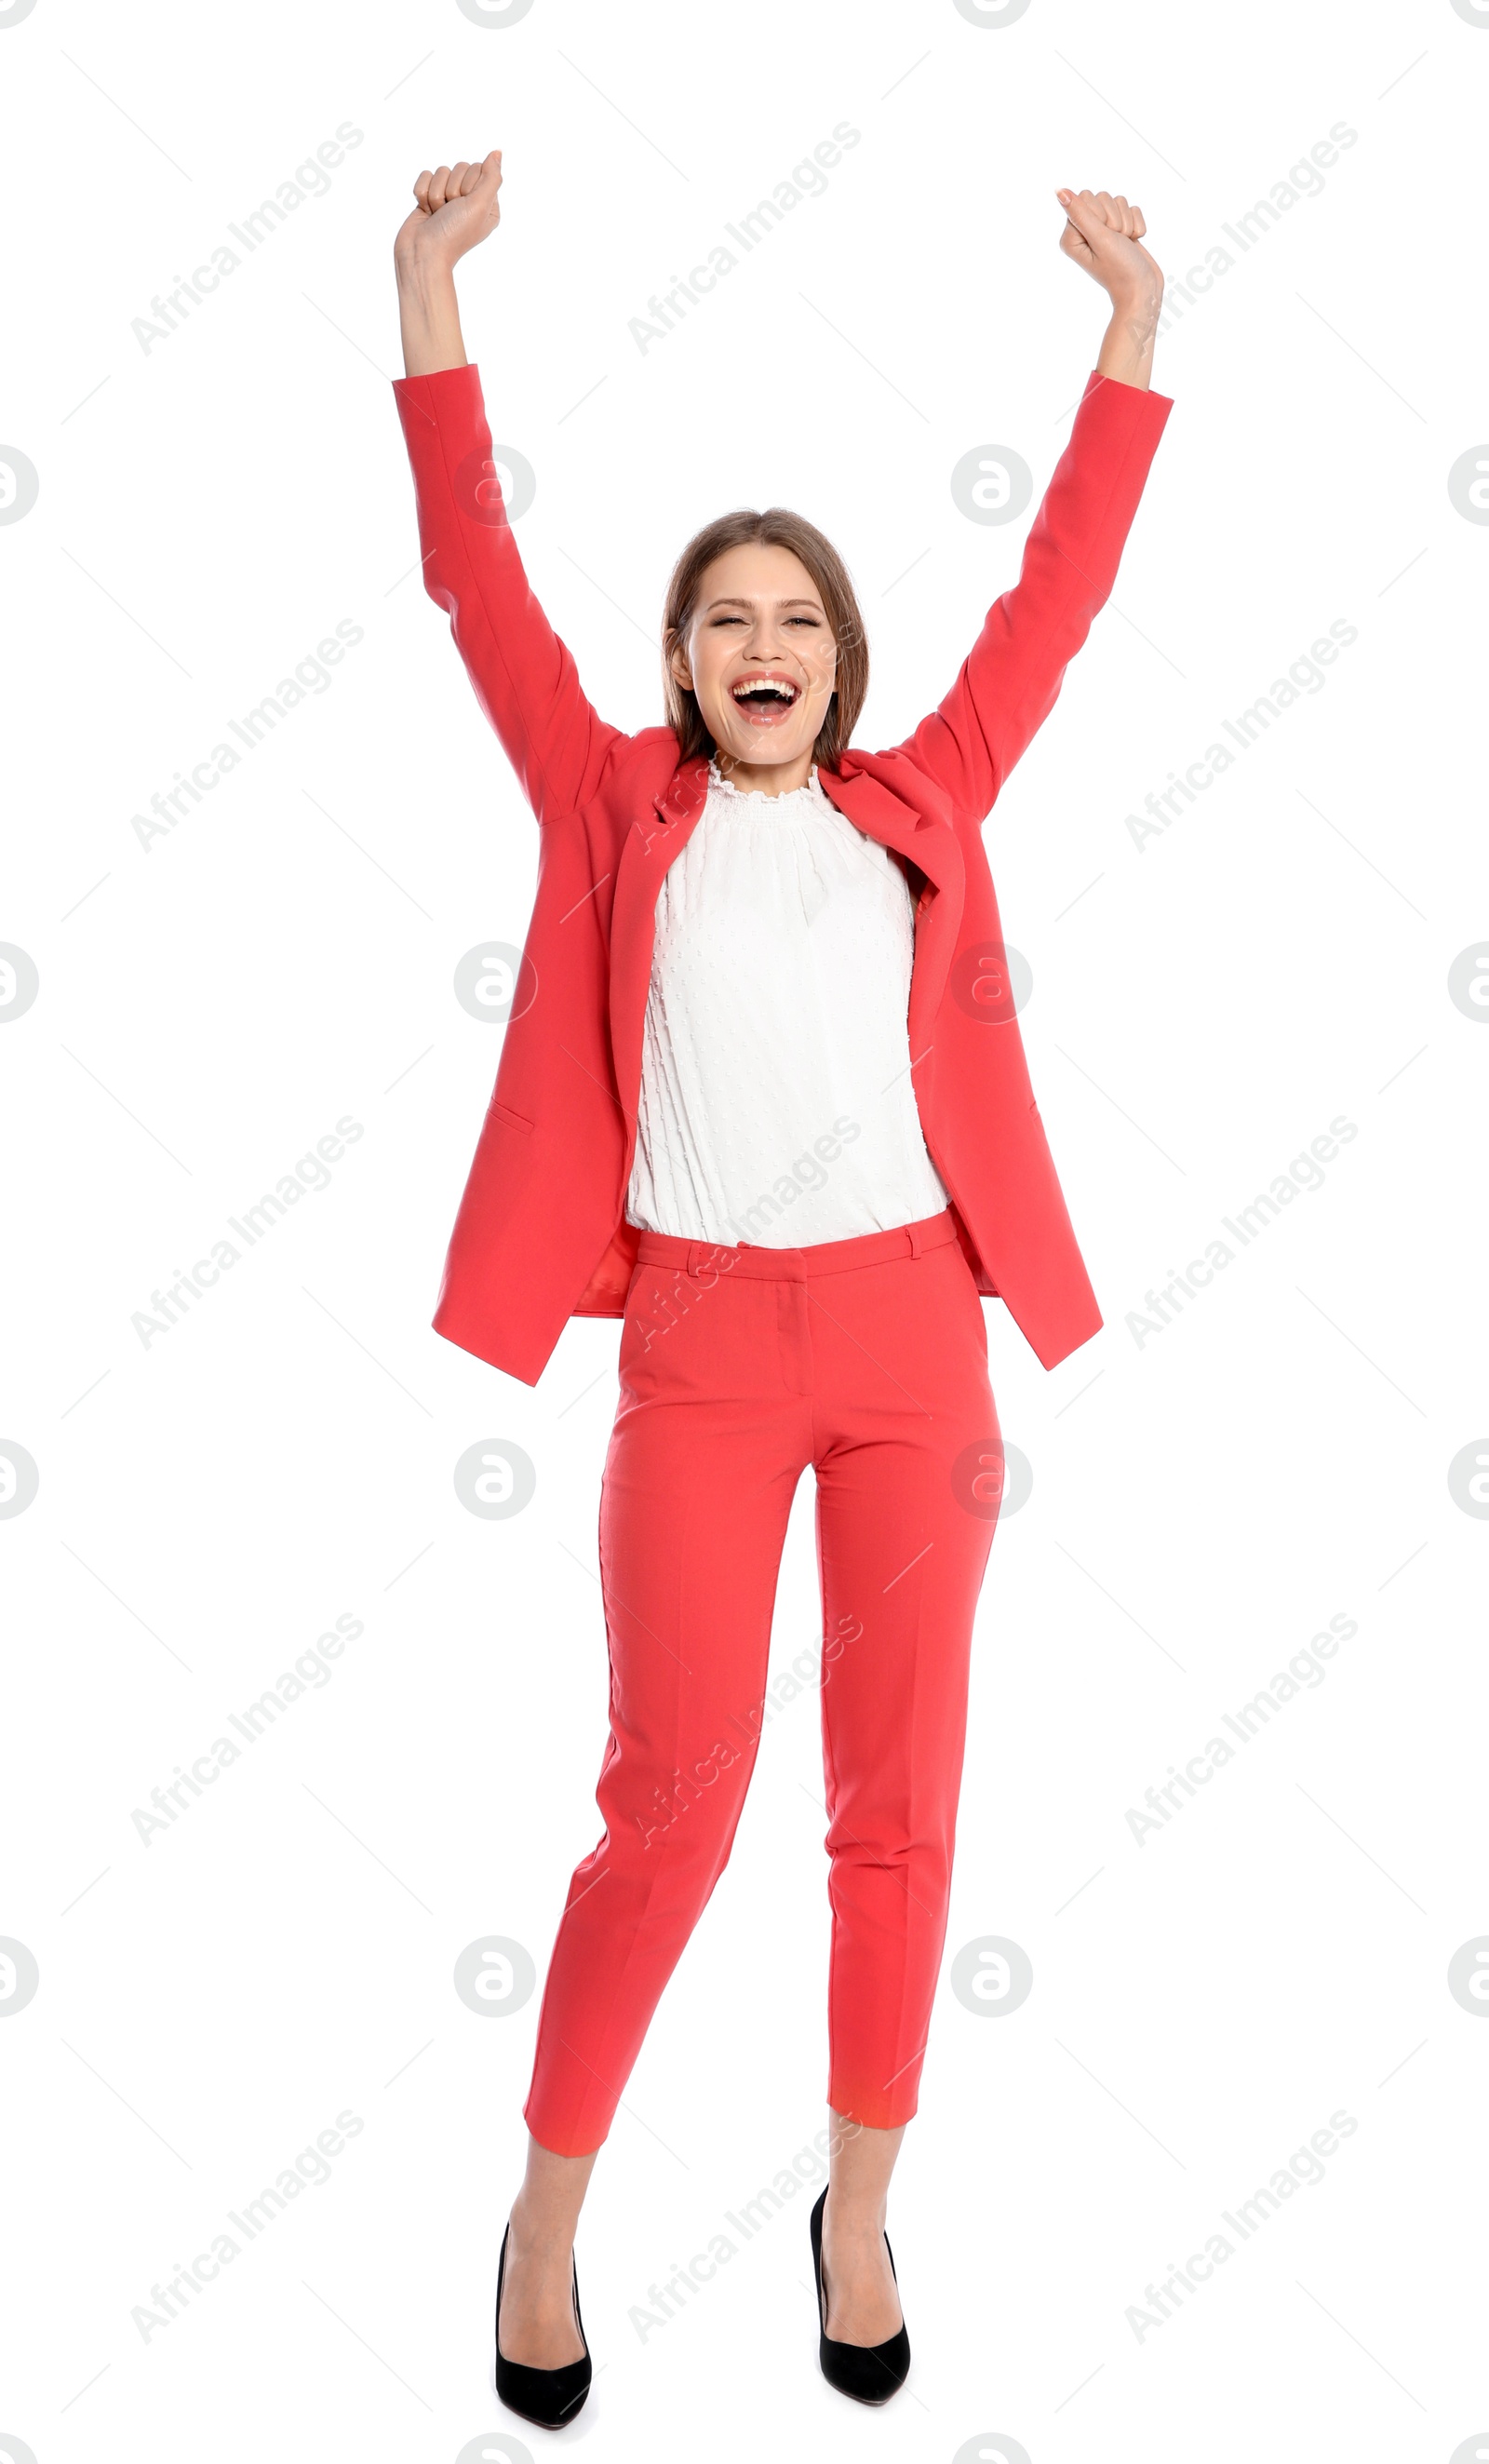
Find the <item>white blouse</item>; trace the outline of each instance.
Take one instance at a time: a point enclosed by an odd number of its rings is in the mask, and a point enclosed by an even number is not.
[[[659,889],[643,1049],[637,1138],[625,1213],[632,1225],[728,1245],[799,1246],[895,1226],[940,1212],[949,1196],[927,1150],[909,1073],[908,1006],[915,940],[909,886],[889,851],[841,815],[817,781],[777,797],[739,789],[710,763],[706,807]]]

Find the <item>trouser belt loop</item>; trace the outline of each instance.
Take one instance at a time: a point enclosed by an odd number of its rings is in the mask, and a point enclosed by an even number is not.
[[[690,1243],[687,1261],[687,1272],[696,1281],[701,1267],[714,1272],[721,1271],[721,1261],[734,1259],[737,1252],[732,1244],[694,1240]]]
[[[912,1223],[905,1226],[909,1247],[909,1253],[912,1258],[918,1258],[923,1254],[924,1244],[923,1229],[919,1223]]]

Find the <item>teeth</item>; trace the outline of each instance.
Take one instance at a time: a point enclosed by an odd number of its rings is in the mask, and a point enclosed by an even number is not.
[[[743,680],[733,690],[735,699],[751,693],[765,692],[790,702],[796,698],[795,689],[773,678],[748,678]]]

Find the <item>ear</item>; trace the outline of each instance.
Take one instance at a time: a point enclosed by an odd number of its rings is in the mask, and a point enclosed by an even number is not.
[[[692,690],[692,680],[690,668],[684,646],[680,642],[675,644],[669,657],[668,665],[674,679],[686,690]]]

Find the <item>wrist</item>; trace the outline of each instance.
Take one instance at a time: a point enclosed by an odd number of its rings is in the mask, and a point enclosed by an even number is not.
[[[395,277],[400,295],[413,305],[427,306],[450,294],[453,289],[453,266],[443,256],[415,241],[397,244],[394,251]]]
[[[1155,327],[1162,302],[1162,288],[1146,283],[1113,291],[1108,294],[1113,321],[1119,321],[1127,328]]]

